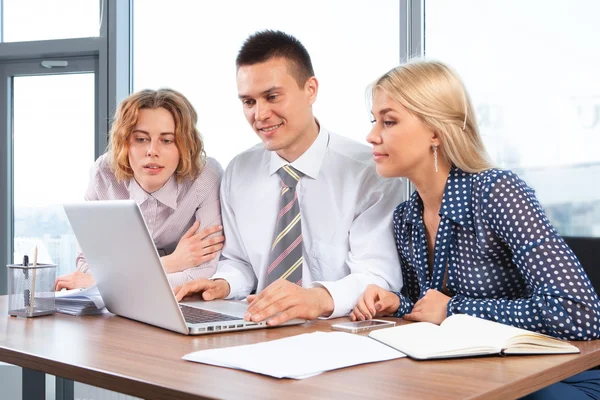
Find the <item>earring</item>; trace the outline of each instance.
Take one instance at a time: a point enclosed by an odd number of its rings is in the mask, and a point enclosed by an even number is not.
[[[433,150],[434,162],[434,167],[436,172],[438,172],[438,162],[437,145],[432,145]]]

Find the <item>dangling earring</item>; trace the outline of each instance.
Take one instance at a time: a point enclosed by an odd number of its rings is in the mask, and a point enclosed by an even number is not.
[[[437,145],[432,145],[434,158],[434,167],[436,172],[438,172],[438,162]]]

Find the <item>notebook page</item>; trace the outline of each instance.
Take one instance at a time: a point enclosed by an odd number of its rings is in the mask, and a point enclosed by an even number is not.
[[[442,325],[446,332],[452,332],[452,335],[464,335],[470,338],[475,342],[481,343],[481,338],[487,343],[500,349],[505,347],[509,340],[515,336],[524,334],[529,335],[537,335],[536,333],[492,321],[482,319],[464,314],[455,314],[444,321]]]
[[[484,354],[495,351],[486,341],[481,338],[463,334],[462,332],[447,331],[437,325],[430,323],[421,322],[396,327],[378,330],[372,332],[368,335],[373,338],[403,351],[416,358],[427,358],[453,355]]]

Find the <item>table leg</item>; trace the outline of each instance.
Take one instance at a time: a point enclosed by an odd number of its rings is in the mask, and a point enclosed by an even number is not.
[[[22,400],[45,400],[45,388],[46,384],[44,372],[34,370],[26,368],[22,368]]]
[[[74,381],[60,377],[56,377],[56,385],[55,389],[56,395],[55,400],[74,400]]]

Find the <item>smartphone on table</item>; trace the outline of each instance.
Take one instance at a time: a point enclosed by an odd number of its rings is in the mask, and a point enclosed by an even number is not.
[[[358,321],[341,323],[332,325],[330,329],[353,333],[391,327],[395,326],[396,323],[393,321],[379,320],[374,319],[372,320]]]

